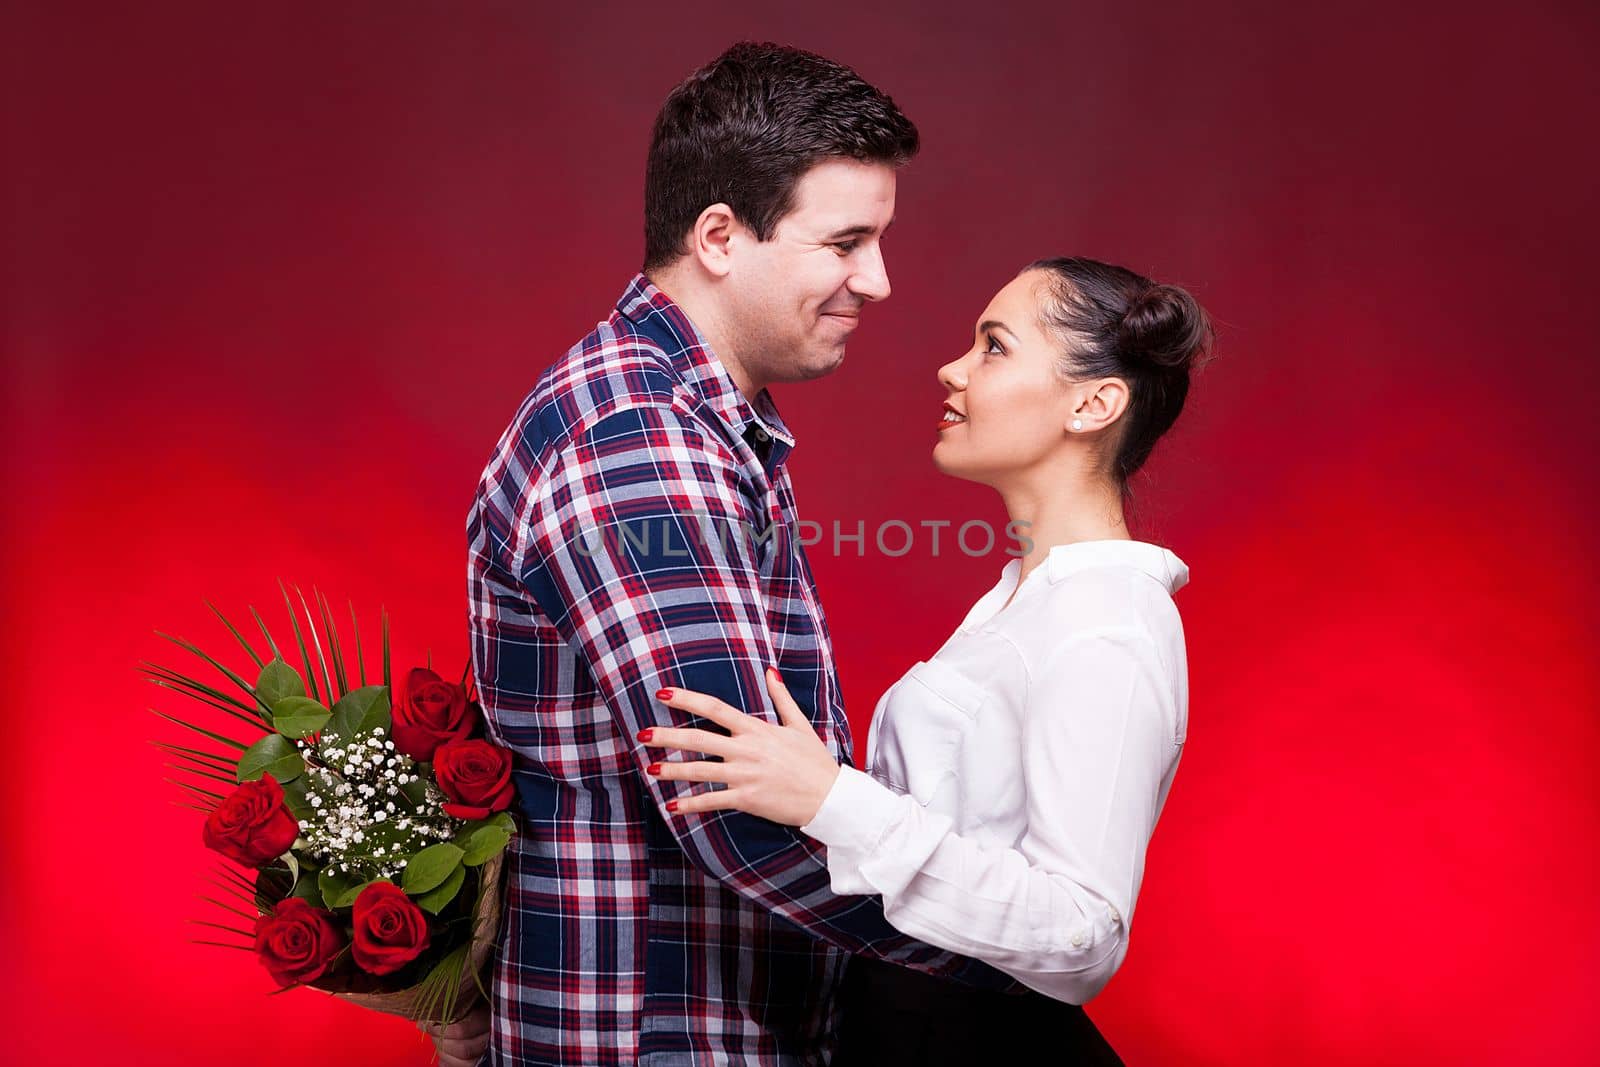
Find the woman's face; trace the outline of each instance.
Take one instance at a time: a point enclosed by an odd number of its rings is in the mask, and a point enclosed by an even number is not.
[[[963,418],[941,422],[933,455],[934,464],[943,473],[1001,488],[1051,459],[1064,446],[1073,412],[1075,390],[1060,378],[1055,366],[1061,355],[1058,342],[1045,334],[1041,325],[1038,298],[1045,279],[1040,273],[1029,271],[1014,279],[993,298],[979,319],[971,348],[963,355],[940,368],[937,376],[947,391],[945,417],[956,411]]]

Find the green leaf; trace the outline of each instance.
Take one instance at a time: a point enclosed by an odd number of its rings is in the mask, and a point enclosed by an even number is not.
[[[466,866],[479,866],[504,849],[513,834],[502,825],[488,821],[472,823],[455,837],[455,844],[463,850],[462,863]]]
[[[283,789],[285,806],[297,821],[302,820],[311,821],[316,815],[316,810],[309,802],[309,782],[307,776],[303,775],[281,783]]]
[[[439,887],[437,887],[416,897],[415,904],[424,911],[437,915],[455,898],[465,881],[467,870],[465,866],[458,865]]]
[[[278,733],[292,739],[303,739],[321,730],[331,718],[331,711],[315,700],[305,697],[288,697],[273,705],[273,724]]]
[[[339,872],[330,867],[322,871],[318,878],[318,887],[324,904],[330,909],[345,906],[338,902],[352,889],[357,887],[348,873]]]
[[[276,658],[266,665],[259,674],[255,689],[257,697],[269,708],[274,707],[279,701],[292,696],[306,696],[306,690],[300,675],[295,669],[280,658]]]
[[[294,780],[306,770],[304,760],[291,742],[280,734],[268,734],[247,749],[240,759],[237,770],[237,781],[242,782],[260,779],[264,774],[269,774],[281,783]]]
[[[441,885],[462,863],[464,851],[454,844],[445,842],[424,848],[411,857],[404,870],[401,884],[406,893],[413,895],[424,893]]]
[[[417,763],[409,781],[400,787],[402,795],[409,801],[414,809],[422,803],[426,796],[428,782],[432,777],[431,765],[426,763]]]
[[[263,913],[270,912],[275,904],[289,896],[292,884],[286,872],[272,867],[267,867],[259,869],[253,884],[256,905]]]
[[[346,694],[333,709],[332,717],[328,730],[347,742],[370,736],[373,729],[382,727],[387,734],[392,724],[389,693],[381,684],[354,690]]]
[[[374,884],[391,882],[386,878],[377,878],[365,882],[355,883],[347,883],[347,888],[337,894],[329,906],[335,908],[347,908],[353,906],[356,900],[366,888]]]
[[[303,900],[312,905],[320,908],[325,906],[325,902],[316,881],[308,877],[302,877],[297,882],[290,895]]]

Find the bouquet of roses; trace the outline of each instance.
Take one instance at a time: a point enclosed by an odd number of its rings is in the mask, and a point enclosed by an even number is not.
[[[207,740],[206,748],[156,742],[190,781],[173,780],[205,816],[203,843],[245,870],[221,864],[216,885],[233,901],[203,898],[248,924],[195,920],[245,939],[247,943],[203,941],[253,951],[282,988],[305,985],[420,1022],[452,1022],[484,991],[482,975],[494,947],[500,911],[502,853],[514,832],[510,751],[483,739],[482,718],[467,671],[458,685],[421,666],[410,670],[398,691],[391,690],[388,619],[382,615],[382,684],[367,684],[359,633],[355,630],[357,675],[352,686],[327,600],[313,589],[323,632],[297,589],[307,626],[302,630],[287,588],[283,589],[304,675],[287,661],[258,613],[251,609],[271,657],[265,657],[214,607],[209,605],[256,666],[253,683],[185,640],[160,634],[219,671],[227,683],[214,685],[147,662],[140,667],[152,682],[189,697],[249,728],[226,733],[155,711]]]

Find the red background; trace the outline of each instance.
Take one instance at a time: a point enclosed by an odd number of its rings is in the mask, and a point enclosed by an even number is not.
[[[654,109],[677,79],[739,37],[781,39],[845,60],[892,93],[924,132],[926,151],[901,178],[898,224],[886,247],[895,296],[867,315],[838,374],[774,394],[801,441],[792,463],[803,517],[823,521],[1005,518],[987,489],[940,478],[930,463],[939,364],[961,351],[983,303],[1027,260],[1088,253],[1190,286],[1222,324],[1222,348],[1141,486],[1135,533],[1171,546],[1194,571],[1179,599],[1189,640],[1193,707],[1186,756],[1151,850],[1128,963],[1089,1011],[1130,1064],[1596,1063],[1597,790],[1594,341],[1595,8],[1575,2],[1437,6],[1054,4],[793,4],[764,15],[739,2],[638,7],[492,3],[36,5],[9,8],[4,31],[4,635],[3,914],[8,1062],[194,1065],[427,1063],[415,1030],[300,990],[279,999],[250,957],[189,943],[210,856],[146,739],[178,737],[144,709],[188,710],[135,673],[139,660],[185,665],[158,628],[225,653],[232,643],[201,601],[284,625],[277,577],[396,618],[397,659],[463,663],[464,519],[477,472],[536,374],[605,314],[640,259],[642,168]],[[1004,562],[920,545],[906,558],[812,550],[859,734],[880,690],[942,640]]]

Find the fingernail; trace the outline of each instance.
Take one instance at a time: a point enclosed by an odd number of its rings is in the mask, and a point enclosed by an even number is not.
[[[766,672],[770,677],[779,678],[781,681],[781,673],[774,667],[768,667]]]
[[[668,701],[673,697],[674,689],[670,687],[659,689],[656,694],[656,698],[661,701]]]
[[[647,728],[640,731],[637,736],[638,740],[642,743],[648,743],[651,739],[653,735],[653,728]]]
[[[661,764],[658,762],[650,764],[647,769],[647,773],[653,776],[659,775],[661,771]]]
[[[674,813],[678,811],[679,802],[676,800],[669,800],[666,806],[668,811]]]

